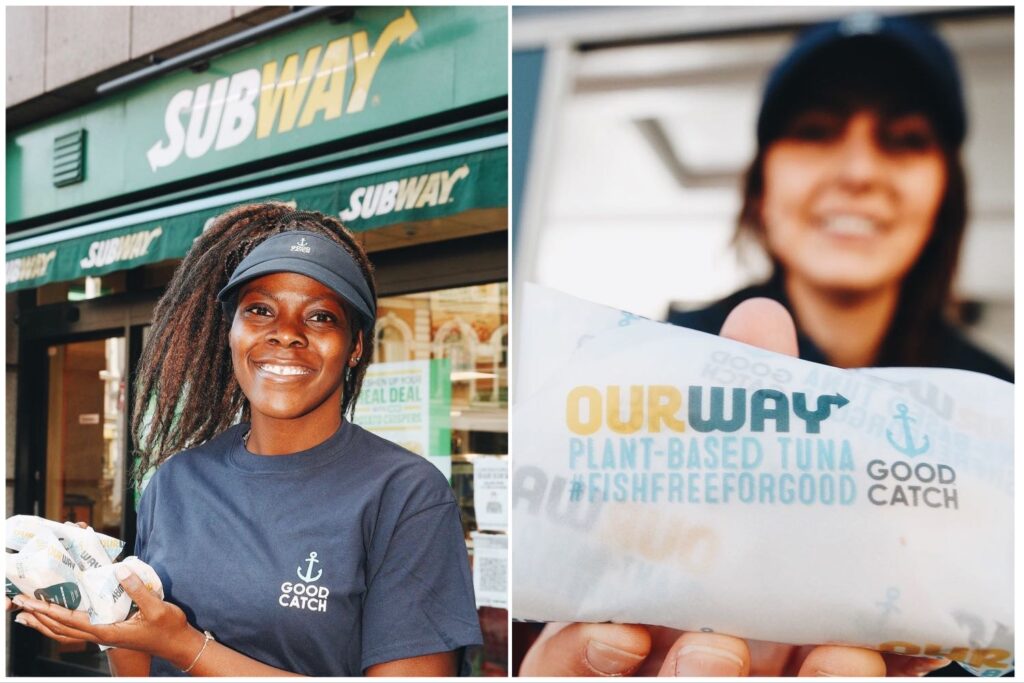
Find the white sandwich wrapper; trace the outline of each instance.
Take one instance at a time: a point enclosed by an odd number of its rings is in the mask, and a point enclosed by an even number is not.
[[[92,624],[110,624],[130,618],[134,605],[114,574],[117,564],[125,564],[143,581],[144,585],[163,599],[164,593],[160,579],[151,567],[133,555],[118,563],[113,562],[125,545],[122,541],[96,532],[91,528],[81,528],[71,524],[62,524],[37,517],[21,515],[6,519],[6,548],[18,551],[6,555],[7,596],[12,597],[20,593],[69,608],[87,612]]]
[[[513,617],[524,620],[641,623],[795,644],[845,644],[910,655],[953,658],[981,675],[999,675],[1013,666],[1013,384],[977,373],[935,368],[836,369],[714,336],[644,319],[527,283],[520,298],[513,465]]]
[[[121,552],[126,543],[107,535],[98,533],[90,527],[82,528],[72,523],[60,523],[30,515],[14,515],[5,521],[5,545],[7,549],[18,551],[41,529],[46,529],[54,534],[76,559],[89,567],[101,566],[114,560]],[[107,555],[108,562],[103,561],[103,555]]]
[[[81,587],[82,570],[66,548],[48,528],[40,526],[33,537],[25,542],[19,553],[6,555],[7,597],[21,593],[37,599],[55,603],[72,610],[82,610],[91,613],[91,597]]]
[[[164,594],[161,581],[155,571],[147,564],[134,556],[130,556],[115,564],[83,571],[81,582],[84,592],[89,595],[96,617],[91,623],[108,624],[124,620],[134,613],[134,604],[121,585],[114,572],[117,565],[125,565],[136,574],[147,588],[163,598]]]

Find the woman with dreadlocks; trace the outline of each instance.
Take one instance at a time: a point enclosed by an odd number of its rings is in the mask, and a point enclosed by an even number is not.
[[[157,468],[140,502],[136,554],[158,571],[166,599],[151,594],[133,573],[118,576],[140,611],[124,623],[91,626],[85,613],[21,597],[22,622],[59,641],[84,640],[110,645],[111,669],[118,675],[415,675],[455,675],[459,649],[481,642],[458,508],[446,479],[427,461],[345,420],[353,411],[373,348],[376,296],[371,266],[362,248],[338,221],[317,213],[294,211],[283,203],[242,206],[220,216],[190,250],[157,306],[152,335],[141,359],[132,428],[142,461],[135,477]]]

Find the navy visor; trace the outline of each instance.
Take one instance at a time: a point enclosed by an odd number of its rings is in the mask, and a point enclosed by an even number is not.
[[[368,283],[354,257],[338,243],[323,235],[307,231],[288,231],[274,235],[257,246],[245,257],[232,274],[227,284],[217,295],[229,320],[233,318],[237,302],[237,290],[242,284],[269,274],[283,272],[298,273],[314,279],[331,289],[354,308],[361,317],[363,330],[372,331],[376,317],[376,303]]]

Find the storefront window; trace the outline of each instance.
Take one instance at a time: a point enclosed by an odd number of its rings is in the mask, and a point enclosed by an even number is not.
[[[409,344],[411,340],[411,334],[404,330],[397,324],[389,322],[380,328],[377,337],[377,346],[374,358],[379,362],[385,362],[409,359]],[[395,318],[399,323],[402,320]]]
[[[451,437],[442,452],[420,454],[435,456],[454,456],[476,452],[492,454],[507,452],[508,349],[507,286],[504,282],[380,298],[378,309],[374,362],[368,377],[384,371],[382,364],[409,362],[446,361],[446,383],[450,396],[444,399],[450,424]],[[367,395],[360,399],[360,406],[374,402],[377,395],[371,392],[372,382],[367,381]]]
[[[508,333],[507,284],[503,282],[385,297],[379,299],[374,362],[367,374],[355,418],[355,422],[430,459],[450,480],[460,506],[466,539],[474,566],[478,611],[486,644],[473,656],[473,676],[507,675],[507,606],[504,582],[507,546],[504,536],[507,521],[505,481],[497,481],[497,488],[482,497],[474,484],[486,468],[491,485],[507,471]]]

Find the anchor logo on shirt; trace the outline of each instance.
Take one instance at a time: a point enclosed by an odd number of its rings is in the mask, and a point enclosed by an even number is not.
[[[305,574],[303,572],[303,568],[299,567],[297,570],[298,577],[307,583],[317,581],[321,576],[323,572],[322,569],[318,570],[314,577],[313,572],[313,565],[319,563],[316,552],[311,552],[308,558],[306,559],[307,567]]]
[[[896,406],[898,414],[892,417],[897,421],[902,423],[904,440],[902,445],[896,441],[891,430],[886,430],[887,439],[892,446],[900,452],[912,457],[918,455],[925,453],[930,447],[929,440],[927,435],[923,435],[923,441],[919,447],[915,442],[910,426],[912,422],[916,422],[916,419],[909,416],[907,405],[901,403]]]

